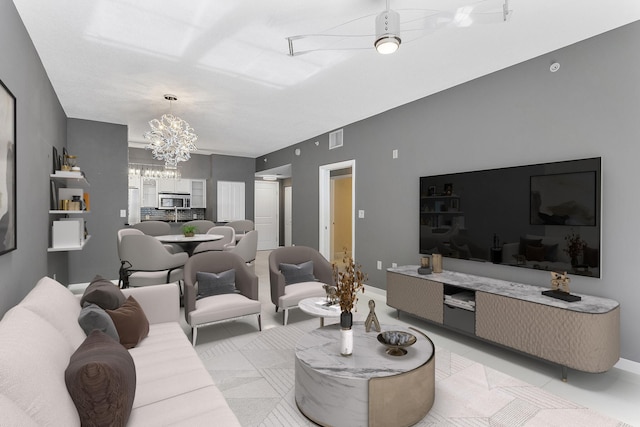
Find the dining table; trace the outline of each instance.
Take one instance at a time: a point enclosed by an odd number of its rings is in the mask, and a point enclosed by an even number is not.
[[[160,242],[165,243],[172,243],[180,245],[190,257],[192,255],[195,248],[199,244],[203,242],[216,241],[224,238],[224,235],[214,234],[196,234],[192,236],[184,236],[184,234],[173,234],[169,235],[163,235],[155,236]]]

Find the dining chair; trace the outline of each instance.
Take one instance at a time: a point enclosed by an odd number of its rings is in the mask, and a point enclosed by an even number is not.
[[[252,230],[247,232],[245,236],[233,246],[228,246],[225,250],[238,254],[253,271],[255,271],[255,261],[257,253],[258,237],[258,230]]]
[[[283,318],[283,324],[286,325],[288,320],[288,310],[297,306],[302,299],[313,297],[326,297],[326,292],[323,285],[334,285],[332,265],[314,248],[302,246],[279,247],[271,251],[268,262],[269,266],[271,299],[276,308],[277,313],[280,307],[284,309]]]
[[[142,232],[146,235],[152,236],[156,236],[167,235],[172,234],[170,224],[163,221],[159,221],[152,220],[148,221],[144,221],[135,224],[131,227]],[[177,253],[184,252],[184,250],[180,245],[169,243],[163,243],[164,247],[171,253]]]
[[[248,232],[255,229],[255,223],[251,220],[246,219],[242,220],[237,220],[231,221],[225,224],[226,225],[234,228],[236,235],[236,241],[241,240],[244,235]]]
[[[261,304],[258,297],[258,277],[246,265],[240,256],[231,252],[217,251],[208,251],[192,255],[184,266],[184,297],[185,319],[192,329],[192,343],[195,347],[198,328],[225,321],[253,315],[257,315],[258,329],[261,330]],[[220,277],[229,275],[232,271],[233,280],[222,283]],[[205,281],[211,281],[205,291]],[[214,273],[213,277],[207,277],[206,273]],[[200,272],[201,282],[197,279]]]
[[[153,236],[166,235],[171,234],[171,227],[169,223],[162,221],[158,221],[152,220],[150,221],[143,221],[132,225],[132,227],[141,231],[146,235]]]
[[[206,233],[207,234],[224,235],[223,239],[213,241],[209,242],[204,242],[197,245],[193,252],[193,254],[208,251],[221,251],[231,247],[235,246],[235,231],[232,227],[224,226],[214,226],[209,229]]]
[[[127,262],[131,266],[127,268],[128,286],[143,286],[175,282],[183,279],[183,272],[182,268],[188,259],[188,254],[183,252],[174,254],[168,252],[160,241],[154,237],[142,234],[124,234],[121,239],[119,255],[122,262]]]

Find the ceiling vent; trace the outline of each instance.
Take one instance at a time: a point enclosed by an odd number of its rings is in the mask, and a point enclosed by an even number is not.
[[[338,148],[343,146],[343,129],[342,129],[329,133],[329,149],[331,149]]]

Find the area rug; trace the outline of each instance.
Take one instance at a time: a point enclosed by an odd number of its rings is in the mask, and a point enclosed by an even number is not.
[[[436,396],[432,409],[416,426],[522,426],[631,427],[626,424],[601,414],[444,349],[436,347]],[[225,337],[225,333],[217,333],[220,337],[198,345],[196,349],[211,375],[243,426],[314,426],[297,409],[294,398],[294,347],[298,338],[318,325],[317,318],[282,327],[278,327],[258,332],[247,330]]]

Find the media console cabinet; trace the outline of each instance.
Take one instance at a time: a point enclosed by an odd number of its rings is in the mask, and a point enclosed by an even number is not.
[[[443,326],[558,364],[562,367],[562,379],[566,381],[568,368],[591,373],[606,372],[620,359],[620,309],[618,301],[580,294],[583,300],[576,302],[567,302],[540,294],[546,288],[448,271],[421,276],[417,271],[419,266],[415,265],[387,269],[387,305],[398,310],[398,317],[402,311]]]

